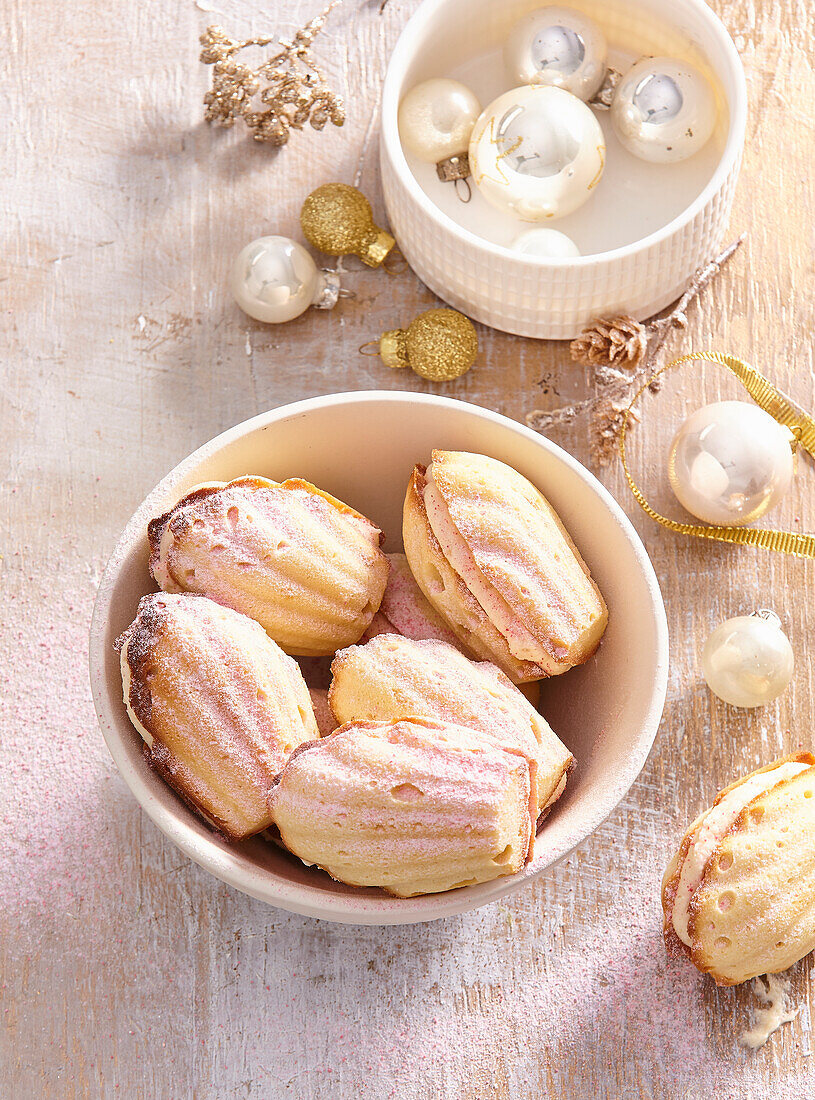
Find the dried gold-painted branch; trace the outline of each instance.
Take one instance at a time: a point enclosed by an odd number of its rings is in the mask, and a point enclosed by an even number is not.
[[[526,417],[527,425],[541,432],[571,423],[586,413],[591,417],[591,452],[593,461],[600,466],[609,465],[616,453],[616,443],[624,411],[634,390],[654,372],[656,360],[672,330],[687,327],[687,309],[736,251],[745,238],[741,235],[694,275],[687,290],[666,314],[644,323],[628,316],[601,319],[595,322],[570,343],[572,360],[594,368],[594,381],[597,391],[593,397],[552,411],[534,410]],[[651,389],[659,388],[656,382]]]
[[[328,85],[322,71],[315,62],[311,51],[314,40],[323,27],[329,15],[344,0],[334,0],[291,39],[279,39],[280,50],[257,67],[252,68],[236,60],[235,55],[249,46],[265,47],[276,41],[275,36],[259,36],[244,40],[234,39],[218,26],[210,26],[200,37],[202,48],[199,60],[213,67],[212,86],[204,98],[206,120],[228,128],[241,117],[256,140],[281,147],[288,141],[292,130],[302,130],[307,121],[315,130],[322,130],[329,121],[336,126],[342,126],[345,120],[344,101]]]

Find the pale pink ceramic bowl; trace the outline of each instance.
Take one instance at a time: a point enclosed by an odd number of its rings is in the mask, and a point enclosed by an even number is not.
[[[100,581],[90,634],[90,668],[93,696],[103,734],[122,776],[149,817],[183,852],[220,879],[257,898],[290,911],[339,922],[382,925],[426,921],[481,906],[519,888],[563,858],[612,812],[638,775],[651,748],[662,713],[667,682],[668,640],[664,608],[655,574],[637,534],[617,504],[591,473],[553,443],[503,416],[460,401],[410,393],[373,391],[332,395],[291,404],[257,416],[217,436],[172,470],[146,498],[126,527]],[[133,619],[140,596],[153,588],[147,569],[146,524],[196,483],[252,473],[279,479],[297,475],[312,481],[369,516],[387,533],[386,551],[401,547],[401,510],[407,480],[415,463],[427,461],[433,447],[486,453],[512,465],[538,485],[556,508],[584,556],[610,607],[610,624],[597,654],[583,666],[543,684],[541,709],[578,760],[566,793],[538,836],[533,862],[517,875],[447,893],[401,900],[375,890],[342,886],[260,838],[232,846],[211,831],[144,762],[141,740],[126,715],[114,641]]]

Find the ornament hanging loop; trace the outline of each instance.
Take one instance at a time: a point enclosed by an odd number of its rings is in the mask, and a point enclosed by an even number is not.
[[[468,178],[459,178],[455,180],[454,186],[457,197],[459,201],[465,204],[469,203],[472,198],[472,189]]]
[[[706,351],[687,354],[674,360],[648,378],[633,397],[624,413],[619,440],[619,449],[625,476],[631,491],[643,511],[654,521],[673,532],[714,541],[753,546],[802,557],[815,558],[815,535],[759,528],[688,524],[673,520],[660,514],[650,505],[631,474],[625,450],[625,439],[630,417],[634,415],[634,407],[641,396],[660,376],[689,362],[702,361],[714,363],[726,367],[738,378],[756,404],[781,424],[789,429],[810,456],[815,459],[815,420],[755,369],[736,357],[715,351]]]
[[[779,629],[782,627],[781,620],[774,610],[767,608],[759,608],[752,612],[750,617],[756,617],[770,623]]]
[[[394,247],[383,262],[382,267],[386,274],[390,276],[400,275],[406,271],[408,267],[407,261],[401,252],[398,247]]]
[[[359,354],[368,357],[378,357],[380,353],[380,342],[377,340],[371,340],[359,346],[358,350]]]

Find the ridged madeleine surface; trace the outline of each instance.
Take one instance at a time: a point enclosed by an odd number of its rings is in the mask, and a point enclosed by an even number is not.
[[[487,456],[458,452],[435,451],[429,468],[416,467],[406,496],[403,531],[405,550],[411,569],[426,597],[465,645],[479,656],[494,661],[517,683],[561,673],[586,660],[595,651],[607,623],[607,607],[580,554],[550,504],[528,480],[508,466]]]
[[[591,657],[604,632],[608,615],[604,600],[560,519],[536,487],[509,466],[485,455],[456,451],[434,451],[427,471],[418,465],[408,491],[405,508],[405,550],[412,571],[429,600],[470,649],[496,662],[517,683],[563,672]],[[447,570],[439,567],[440,556],[447,564]]]
[[[147,758],[167,782],[203,817],[233,839],[242,839],[269,827],[268,792],[294,747],[318,735],[308,690],[296,662],[278,647],[254,620],[201,596],[155,593],[141,599],[136,619],[119,640],[124,699],[132,722],[145,741]]]
[[[440,641],[411,639],[392,634],[385,634],[339,652],[332,663],[333,679],[328,700],[339,724],[359,718],[390,721],[413,714],[477,730],[505,747],[522,750],[533,762],[538,813],[548,806],[573,762],[572,755],[509,678],[492,663],[470,661],[451,645]]]
[[[187,494],[174,508],[151,522],[148,531],[151,550],[150,570],[164,591],[200,593],[254,618],[287,653],[308,656],[327,655],[360,639],[380,604],[390,568],[379,547],[383,536],[371,522],[346,505],[299,478],[277,483],[258,477],[243,477],[233,481],[201,486]]]
[[[666,871],[663,883],[666,940],[670,948],[687,953],[699,969],[710,974],[718,984],[730,985],[786,969],[815,948],[815,758],[807,752],[780,759],[730,785],[691,826]],[[703,855],[707,855],[686,907],[688,945],[679,940],[674,925],[674,907],[682,902],[681,884],[686,863],[704,840]],[[716,837],[706,837],[707,824],[719,808]],[[757,785],[768,788],[750,798]],[[722,818],[722,807],[735,806]]]
[[[404,897],[449,890],[515,873],[523,866],[532,849],[533,817],[529,760],[521,753],[505,750],[478,732],[413,718],[392,723],[359,721],[345,725],[334,733],[293,753],[270,795],[271,812],[285,846],[306,864],[319,866],[337,880],[351,885],[380,887],[394,895]]]

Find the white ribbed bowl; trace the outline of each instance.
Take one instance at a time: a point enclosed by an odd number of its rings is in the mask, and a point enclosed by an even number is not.
[[[449,74],[458,65],[504,41],[512,24],[526,12],[545,5],[538,0],[424,0],[404,29],[390,61],[383,92],[380,156],[384,195],[391,228],[411,268],[440,298],[477,320],[507,332],[543,339],[571,339],[593,318],[626,312],[642,320],[668,305],[685,290],[694,271],[714,255],[726,230],[744,142],[747,97],[743,70],[736,48],[720,21],[702,0],[577,0],[572,4],[600,22],[610,42],[642,54],[680,56],[713,75],[726,104],[721,156],[710,180],[681,214],[660,229],[625,247],[574,259],[554,260],[526,257],[464,229],[432,202],[413,176],[398,138],[397,113],[401,97],[415,84],[430,77]]]
[[[552,442],[509,419],[467,403],[430,395],[379,391],[321,397],[278,408],[236,426],[201,447],[167,475],[145,499],[127,525],[100,581],[90,634],[91,687],[103,735],[122,776],[149,817],[186,854],[218,878],[263,901],[297,913],[341,922],[380,925],[420,922],[475,908],[521,887],[563,857],[599,825],[624,796],[645,763],[661,717],[667,684],[668,644],[665,613],[656,577],[640,539],[618,505],[592,474]],[[196,484],[254,473],[277,479],[303,476],[371,517],[386,534],[385,551],[400,549],[402,502],[413,464],[428,460],[433,447],[478,451],[508,462],[541,488],[558,511],[589,565],[610,609],[609,625],[598,651],[585,665],[543,683],[541,709],[577,759],[565,793],[538,836],[533,860],[519,874],[441,894],[399,900],[374,889],[357,889],[337,883],[261,838],[230,845],[185,805],[144,760],[141,741],[125,711],[115,639],[133,620],[140,596],[153,588],[148,572],[147,523]]]

